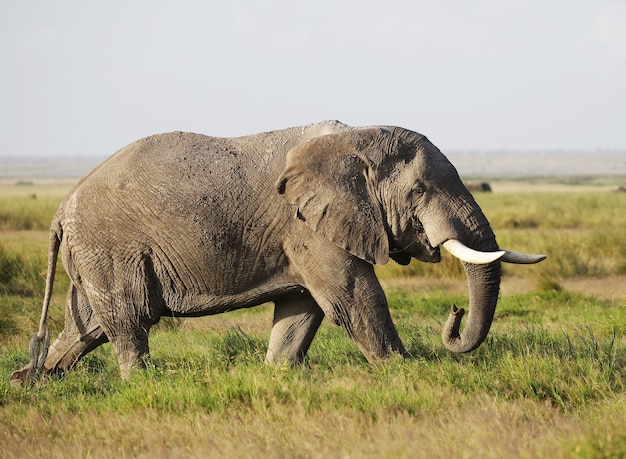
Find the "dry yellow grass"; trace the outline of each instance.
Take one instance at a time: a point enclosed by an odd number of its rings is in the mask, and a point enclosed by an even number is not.
[[[95,458],[152,457],[235,458],[261,457],[268,458],[343,458],[349,457],[440,458],[476,458],[595,457],[588,447],[595,443],[605,445],[607,451],[619,454],[619,445],[614,444],[621,434],[619,420],[606,421],[605,416],[626,415],[626,396],[600,403],[589,411],[567,415],[545,404],[524,400],[504,402],[491,398],[452,400],[451,394],[438,394],[449,408],[415,415],[381,413],[375,419],[358,411],[345,409],[310,414],[301,406],[274,406],[264,410],[261,406],[251,411],[220,413],[190,412],[182,416],[144,410],[129,414],[107,413],[67,413],[44,418],[38,410],[24,409],[19,426],[14,422],[0,430],[0,443],[4,445],[0,457],[41,458],[91,457]],[[589,420],[603,419],[597,426]]]

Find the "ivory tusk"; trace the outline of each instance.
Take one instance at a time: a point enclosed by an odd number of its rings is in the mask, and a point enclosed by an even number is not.
[[[540,262],[546,259],[548,257],[543,254],[528,254],[516,252],[505,250],[505,253],[501,260],[505,262],[519,264],[532,264]]]
[[[503,250],[492,252],[485,252],[477,251],[468,247],[459,241],[454,239],[450,239],[443,243],[443,247],[453,255],[463,261],[472,264],[489,264],[503,257],[507,252]]]

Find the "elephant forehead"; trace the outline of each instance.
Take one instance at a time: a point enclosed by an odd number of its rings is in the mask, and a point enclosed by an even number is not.
[[[454,167],[440,150],[433,145],[429,143],[423,144],[418,147],[417,153],[412,163],[410,168],[415,175],[415,180],[419,180],[427,182],[432,181],[436,182],[440,180],[456,174]]]

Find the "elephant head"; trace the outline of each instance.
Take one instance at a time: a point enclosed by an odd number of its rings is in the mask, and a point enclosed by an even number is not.
[[[501,250],[487,219],[460,179],[455,167],[425,136],[399,128],[376,127],[359,129],[318,137],[296,146],[288,152],[285,168],[277,183],[277,189],[296,209],[296,215],[312,229],[352,254],[372,264],[386,264],[390,258],[405,266],[414,258],[424,262],[439,262],[441,245],[462,260],[467,275],[470,301],[467,323],[462,332],[459,327],[464,310],[453,307],[443,331],[443,342],[453,352],[468,352],[479,346],[487,336],[495,312],[501,275],[500,260],[518,263],[535,263],[546,256],[527,255]]]

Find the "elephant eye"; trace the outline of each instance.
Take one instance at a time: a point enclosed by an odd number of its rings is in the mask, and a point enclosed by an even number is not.
[[[411,194],[412,196],[417,198],[421,197],[424,193],[424,190],[422,186],[418,184],[415,184],[411,189]]]
[[[424,193],[424,188],[420,185],[414,185],[410,190],[408,198],[409,205],[412,210],[416,209],[421,204]]]

